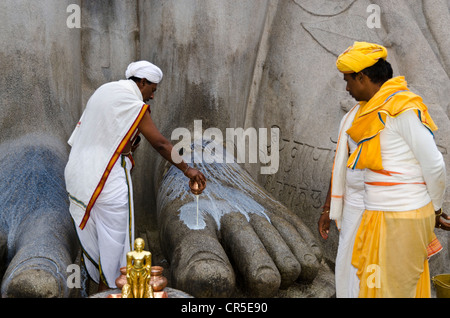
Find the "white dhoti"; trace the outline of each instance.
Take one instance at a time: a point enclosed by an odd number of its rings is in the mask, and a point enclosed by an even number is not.
[[[130,160],[123,155],[115,164],[112,169],[103,189],[96,202],[92,208],[90,217],[83,230],[77,227],[77,232],[82,248],[83,256],[83,260],[89,275],[98,284],[100,280],[110,288],[116,288],[115,281],[120,274],[120,267],[126,266],[126,255],[132,248],[132,244],[134,240],[134,213],[132,195],[132,186],[130,176],[130,172],[132,165]]]
[[[364,210],[359,207],[355,207],[344,203],[342,220],[340,233],[339,236],[339,247],[337,252],[335,270],[336,296],[338,298],[357,298],[359,294],[359,279],[357,275],[356,276],[357,270],[351,263],[353,250],[356,234],[360,224]]]
[[[364,170],[357,170],[348,169],[346,164],[349,156],[356,148],[356,143],[348,137],[346,132],[352,123],[359,106],[357,105],[347,113],[341,121],[338,141],[333,169],[332,180],[331,195],[330,218],[335,221],[339,231],[339,242],[336,260],[335,271],[336,297],[341,298],[358,297],[359,291],[359,279],[356,274],[357,270],[351,263],[354,243],[356,235],[358,229],[365,209],[364,202]]]

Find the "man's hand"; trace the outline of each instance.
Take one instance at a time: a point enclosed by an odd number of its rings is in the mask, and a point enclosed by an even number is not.
[[[194,168],[189,167],[185,173],[185,177],[186,176],[190,179],[189,184],[190,189],[193,194],[198,195],[202,193],[206,186],[206,179],[202,172]]]
[[[330,222],[329,211],[328,212],[322,213],[322,214],[319,219],[318,224],[318,229],[320,234],[323,239],[327,239],[328,237],[329,230],[330,226]]]

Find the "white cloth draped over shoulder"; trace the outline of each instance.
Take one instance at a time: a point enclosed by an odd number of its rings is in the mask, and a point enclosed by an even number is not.
[[[68,142],[72,147],[65,170],[66,187],[70,201],[70,214],[79,228],[83,229],[89,218],[91,209],[100,194],[111,171],[127,143],[134,137],[138,126],[148,107],[143,101],[142,95],[136,84],[130,80],[122,80],[105,84],[96,90],[89,100],[79,121]]]
[[[339,129],[339,134],[334,162],[332,171],[331,190],[330,219],[335,220],[337,228],[340,229],[343,215],[344,197],[346,189],[347,163],[349,155],[349,149],[348,144],[349,138],[346,132],[351,126],[354,118],[359,108],[359,104],[357,104],[345,115],[341,121]]]
[[[359,290],[359,279],[356,273],[357,269],[351,264],[352,255],[355,238],[364,210],[364,170],[353,170],[347,167],[347,161],[349,156],[357,147],[356,143],[350,138],[346,132],[351,125],[359,108],[359,103],[347,113],[341,120],[332,177],[332,184],[330,212],[330,218],[334,220],[339,230],[339,241],[336,259],[335,278],[337,298],[353,298],[358,296]]]

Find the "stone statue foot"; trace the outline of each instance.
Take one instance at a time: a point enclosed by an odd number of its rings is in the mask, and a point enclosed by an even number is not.
[[[196,297],[231,297],[238,290],[251,297],[271,297],[280,289],[287,288],[296,281],[308,283],[313,281],[319,270],[322,253],[311,232],[295,214],[273,198],[249,176],[247,172],[234,163],[220,164],[214,163],[197,165],[208,179],[206,190],[198,197],[198,214],[197,210],[197,199],[189,190],[186,178],[174,167],[169,168],[162,180],[158,197],[158,216],[162,249],[171,263],[173,287],[185,291]]]
[[[30,135],[15,140],[10,143],[3,143],[0,147],[1,161],[0,174],[2,178],[0,185],[1,200],[0,215],[0,232],[7,233],[7,243],[4,247],[3,256],[0,261],[4,261],[5,270],[1,286],[1,297],[31,297],[35,298],[48,297],[69,297],[72,291],[67,285],[68,274],[67,269],[74,261],[78,248],[75,230],[68,212],[67,196],[64,185],[63,172],[65,160],[58,148],[59,143],[50,137]]]

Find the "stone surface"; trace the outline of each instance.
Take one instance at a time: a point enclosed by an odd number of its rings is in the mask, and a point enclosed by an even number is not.
[[[74,261],[76,248],[61,176],[68,150],[67,141],[89,96],[101,83],[123,78],[126,65],[137,58],[150,60],[162,68],[164,76],[151,107],[153,120],[168,139],[176,128],[184,127],[193,132],[195,120],[202,120],[202,129],[216,128],[224,134],[227,128],[280,128],[279,168],[271,174],[261,174],[264,164],[259,155],[257,163],[245,162],[231,174],[234,184],[227,184],[221,172],[230,166],[203,166],[212,177],[210,184],[221,184],[209,194],[232,193],[231,201],[215,195],[212,201],[201,198],[199,203],[216,202],[218,207],[263,206],[265,213],[244,210],[205,214],[201,229],[193,228],[178,210],[183,207],[192,208],[193,196],[178,196],[173,202],[163,203],[161,193],[187,186],[186,180],[160,187],[172,175],[154,150],[144,142],[137,152],[134,179],[137,233],[159,231],[161,246],[171,267],[173,288],[189,289],[191,274],[216,287],[204,292],[203,297],[228,295],[238,282],[256,289],[256,296],[276,295],[285,291],[312,290],[314,286],[325,286],[326,293],[319,290],[298,294],[304,296],[328,297],[334,287],[332,273],[326,264],[332,264],[336,256],[338,233],[334,227],[327,241],[320,240],[316,230],[318,216],[328,188],[339,120],[353,102],[345,90],[345,84],[334,66],[337,55],[356,40],[374,41],[386,45],[396,75],[405,75],[412,89],[422,95],[440,129],[434,136],[448,166],[450,98],[449,39],[450,21],[448,0],[336,0],[260,0],[238,1],[191,0],[107,1],[52,0],[38,1],[17,0],[0,2],[1,77],[0,82],[0,146],[2,150],[0,221],[0,272],[3,266],[2,294],[11,295],[11,286],[31,286],[14,288],[15,294],[42,297],[65,297],[71,293],[61,285],[66,266]],[[431,260],[431,275],[449,271],[449,233],[435,230],[445,249]],[[67,27],[69,4],[81,6],[81,29]],[[369,4],[380,5],[381,28],[368,28]],[[245,179],[264,193],[263,198],[235,185]],[[309,233],[296,251],[290,243],[294,229],[302,234]],[[250,259],[239,257],[255,250],[260,256]],[[289,248],[273,248],[273,241],[284,243]],[[313,241],[315,258],[306,257]],[[311,259],[314,265],[310,271],[302,270]],[[450,196],[447,192],[444,208],[449,209]],[[289,268],[278,270],[278,263],[290,264]],[[301,282],[296,281],[298,262]],[[37,260],[27,264],[28,257]],[[262,270],[269,274],[260,277]]]
[[[162,181],[158,198],[158,219],[160,223],[163,251],[172,263],[172,275],[174,285],[197,297],[207,296],[213,289],[217,296],[229,296],[235,294],[237,289],[246,294],[255,297],[273,297],[281,287],[286,288],[298,279],[304,283],[313,281],[319,270],[322,253],[311,231],[301,222],[299,218],[271,196],[261,187],[237,163],[221,164],[203,164],[198,165],[208,179],[207,189],[199,196],[199,209],[197,214],[196,199],[190,193],[183,174],[173,167],[169,168]]]
[[[319,238],[316,230],[319,213],[324,202],[329,183],[339,121],[349,106],[355,104],[346,91],[344,81],[334,65],[337,55],[357,40],[375,41],[387,46],[395,75],[404,75],[414,91],[422,95],[440,129],[436,134],[436,140],[448,166],[450,159],[448,152],[449,144],[449,70],[445,63],[445,42],[437,39],[445,37],[450,22],[438,7],[449,7],[443,0],[435,7],[422,1],[400,1],[320,1],[320,5],[312,1],[259,1],[257,6],[237,1],[208,3],[200,6],[197,1],[187,1],[181,5],[176,1],[166,1],[162,4],[152,1],[146,2],[141,38],[156,45],[145,46],[141,52],[142,56],[150,58],[166,71],[152,107],[153,117],[167,137],[176,127],[187,127],[192,133],[195,119],[202,119],[203,129],[216,127],[225,134],[225,127],[279,127],[281,132],[279,152],[280,166],[275,174],[264,175],[260,173],[261,163],[244,165],[254,179],[278,200],[297,215],[314,232],[327,260],[334,261],[337,249],[338,231],[333,227],[328,240],[324,241]],[[154,197],[152,189],[158,181],[148,180],[147,176],[157,169],[159,158],[153,157],[143,163],[148,152],[145,148],[137,155],[141,163],[135,173],[136,186],[143,195],[137,197],[137,203]],[[432,274],[449,271],[448,252],[449,233],[436,230],[445,250],[431,260]],[[367,10],[371,2],[381,8],[381,28],[368,28],[367,23],[370,14]],[[443,208],[449,208],[449,193]],[[440,29],[434,25],[437,21],[445,27]],[[436,21],[428,27],[427,20]],[[150,207],[141,212],[151,211]]]
[[[1,297],[69,297],[72,291],[67,286],[67,266],[72,263],[77,251],[77,239],[68,212],[68,203],[63,175],[68,153],[67,141],[81,110],[80,51],[79,31],[71,32],[66,25],[66,10],[71,1],[15,1],[0,1],[0,39],[3,44],[0,54],[0,65],[4,72],[0,80],[0,110],[0,155],[2,162],[0,169],[1,182],[0,219],[0,236],[5,235],[7,244],[4,257],[0,259],[2,270]]]

